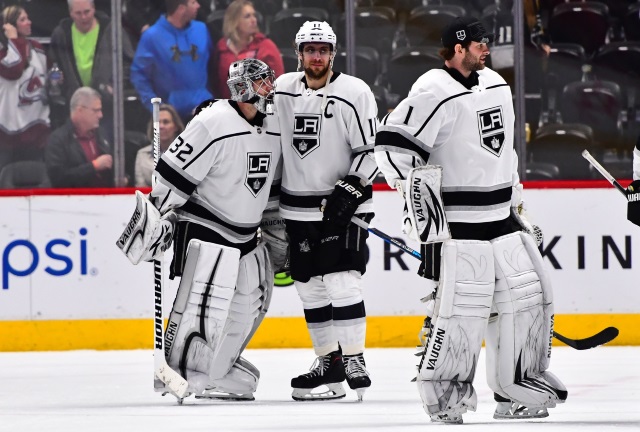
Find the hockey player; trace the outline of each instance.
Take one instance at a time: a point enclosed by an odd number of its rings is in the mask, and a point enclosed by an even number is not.
[[[138,205],[129,226],[136,226],[127,236],[127,229],[118,243],[133,263],[154,258],[157,251],[167,249],[173,231],[174,256],[169,277],[182,276],[165,335],[166,362],[188,381],[188,391],[199,397],[215,397],[252,400],[259,380],[259,370],[240,355],[262,320],[270,301],[273,284],[272,262],[264,243],[256,241],[264,210],[277,209],[281,165],[281,148],[278,119],[272,113],[274,72],[258,59],[244,59],[230,65],[228,82],[232,99],[214,101],[201,105],[201,109],[163,155],[154,172],[157,181],[148,198],[137,192]],[[161,381],[159,391],[166,391]]]
[[[356,390],[359,400],[371,383],[363,355],[365,342],[366,316],[362,293],[361,277],[365,270],[365,244],[368,232],[349,222],[354,215],[367,221],[373,217],[372,189],[371,183],[377,172],[373,152],[373,147],[378,120],[375,99],[369,87],[360,79],[331,70],[336,52],[336,36],[327,22],[304,22],[294,39],[300,72],[288,73],[277,79],[275,103],[281,126],[283,154],[283,179],[280,200],[280,213],[285,220],[290,243],[290,258],[291,274],[303,305],[305,317],[317,359],[310,372],[291,379],[293,400],[322,400],[345,397],[345,391],[341,382],[346,379],[350,388]],[[321,390],[313,392],[318,386],[325,386]]]
[[[405,232],[425,244],[423,255],[431,258],[425,267],[425,275],[437,281],[429,331],[416,380],[424,409],[434,422],[462,423],[462,414],[468,410],[475,411],[477,402],[472,382],[486,327],[487,377],[499,403],[494,418],[547,417],[547,409],[565,400],[568,394],[561,382],[547,370],[550,361],[553,326],[552,293],[540,254],[530,234],[522,231],[517,210],[521,205],[521,186],[517,171],[517,156],[513,148],[514,114],[510,88],[498,74],[484,66],[492,37],[475,18],[457,18],[443,30],[441,55],[446,62],[442,68],[428,71],[415,82],[408,96],[383,120],[376,137],[375,154],[378,165],[390,186],[406,194]]]

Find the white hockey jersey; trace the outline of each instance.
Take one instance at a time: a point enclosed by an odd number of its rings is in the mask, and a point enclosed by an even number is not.
[[[276,82],[275,108],[280,121],[282,137],[283,167],[282,188],[280,198],[280,215],[286,219],[306,221],[322,221],[321,203],[334,189],[336,181],[350,175],[356,175],[366,181],[365,195],[366,199],[357,209],[357,213],[373,211],[371,183],[377,172],[373,151],[378,122],[375,98],[368,85],[358,78],[335,72],[328,87],[329,91],[325,110],[321,107],[325,88],[314,90],[307,87],[303,71],[281,75]]]
[[[158,181],[151,193],[153,201],[163,214],[170,209],[176,209],[179,219],[191,221],[205,226],[215,231],[231,242],[242,243],[250,241],[259,227],[264,209],[276,209],[280,187],[281,157],[280,134],[277,116],[265,116],[261,126],[250,124],[240,113],[235,102],[227,100],[220,100],[199,113],[176,139],[162,156],[154,173]]]
[[[397,180],[405,181],[411,168],[428,164],[443,166],[442,192],[447,221],[475,223],[501,220],[509,217],[512,195],[512,188],[520,184],[517,172],[517,157],[513,144],[515,119],[511,91],[505,80],[492,70],[486,68],[478,72],[480,83],[469,90],[443,69],[433,69],[421,76],[413,86],[407,98],[400,103],[395,110],[382,120],[376,139],[375,154],[378,165],[390,186],[394,188]]]

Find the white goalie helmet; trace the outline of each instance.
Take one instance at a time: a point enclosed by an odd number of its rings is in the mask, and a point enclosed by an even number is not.
[[[273,101],[275,85],[275,73],[267,64],[257,59],[250,58],[234,62],[230,65],[227,82],[231,95],[231,99],[237,102],[252,103],[259,112],[270,115],[274,113],[273,106]],[[267,95],[260,95],[260,89],[269,87]],[[258,88],[253,88],[255,83]]]

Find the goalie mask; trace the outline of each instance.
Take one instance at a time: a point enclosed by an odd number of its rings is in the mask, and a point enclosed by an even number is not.
[[[270,115],[274,113],[273,108],[274,85],[275,77],[274,71],[266,64],[260,60],[251,58],[234,62],[230,65],[227,83],[231,94],[231,99],[237,102],[252,103],[259,112]]]
[[[333,69],[333,61],[336,54],[336,48],[337,38],[331,26],[326,21],[306,21],[301,27],[295,37],[296,54],[298,58],[298,70],[301,70],[301,56],[304,43],[325,43],[331,45],[330,69]]]

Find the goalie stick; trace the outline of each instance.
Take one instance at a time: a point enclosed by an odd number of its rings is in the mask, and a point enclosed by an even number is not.
[[[596,347],[607,343],[617,337],[619,332],[617,328],[613,327],[608,327],[594,335],[583,339],[572,339],[562,335],[554,331],[553,336],[562,342],[577,350],[584,350]],[[352,217],[351,222],[379,237],[388,243],[396,246],[417,259],[422,260],[421,254],[403,243],[393,238],[381,231],[375,228],[370,228],[366,222],[356,217]]]
[[[154,370],[155,374],[178,398],[180,403],[187,393],[188,383],[182,376],[171,368],[166,362],[164,344],[164,324],[163,305],[164,283],[163,261],[164,253],[161,253],[159,257],[153,260],[154,274],[154,345]],[[152,98],[151,101],[153,109],[152,113],[153,123],[153,147],[154,167],[158,162],[160,157],[159,116],[160,98]],[[154,175],[152,179],[152,183],[154,186],[157,180]]]

